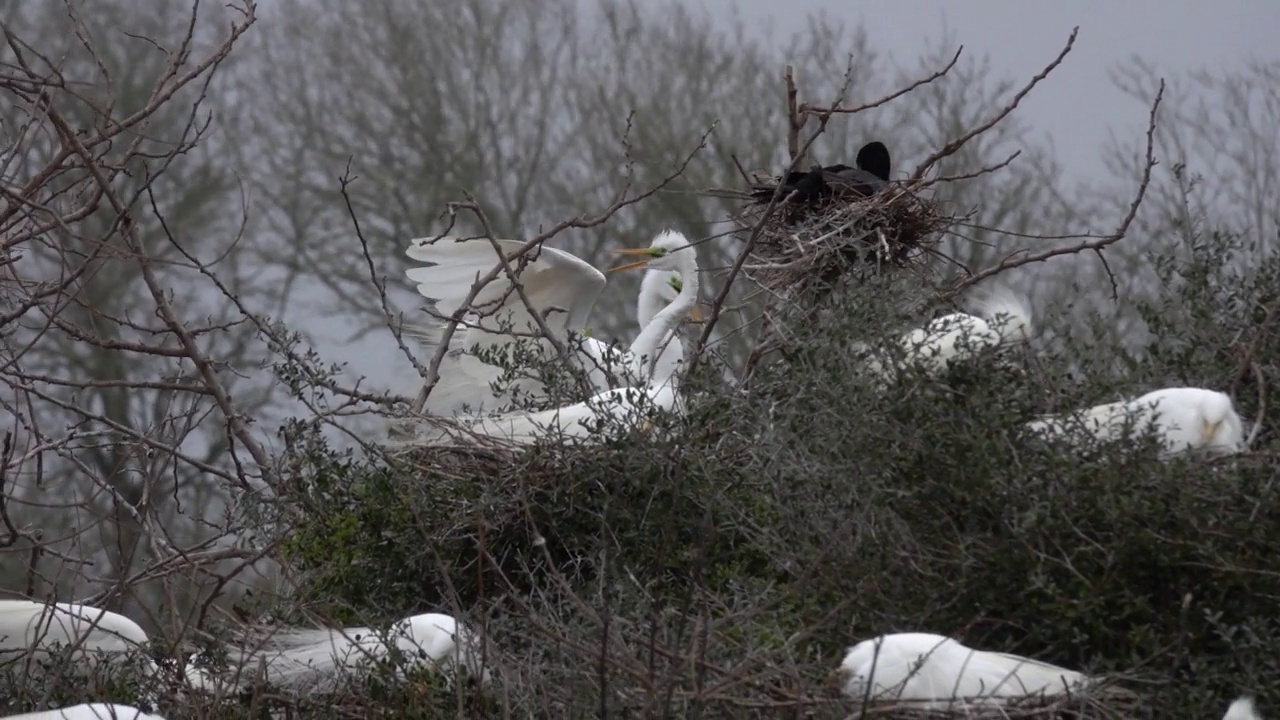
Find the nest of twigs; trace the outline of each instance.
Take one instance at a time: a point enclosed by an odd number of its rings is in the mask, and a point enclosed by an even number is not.
[[[800,202],[784,195],[766,219],[767,198],[761,200],[762,191],[777,186],[756,185],[756,198],[734,217],[744,240],[759,227],[759,232],[743,271],[758,285],[790,299],[816,289],[823,294],[860,270],[880,271],[890,268],[909,268],[921,265],[924,256],[954,219],[944,214],[937,202],[919,197],[904,186],[891,184],[868,196],[853,188],[830,187],[828,191]]]
[[[889,720],[952,720],[959,718],[982,720],[1129,720],[1149,717],[1149,709],[1144,707],[1142,696],[1116,685],[1109,685],[1082,692],[1030,696],[1025,698],[1012,698],[999,704],[981,705],[960,705],[944,709],[933,709],[913,706],[909,701],[872,703],[863,710],[862,717]]]

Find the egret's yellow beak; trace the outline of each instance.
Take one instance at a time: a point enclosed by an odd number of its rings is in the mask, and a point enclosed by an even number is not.
[[[824,687],[832,689],[840,689],[844,684],[846,679],[845,672],[841,669],[836,669],[827,676],[823,683]]]
[[[607,272],[614,272],[637,268],[646,266],[650,260],[656,257],[651,248],[624,248],[610,251],[615,254],[635,257],[636,256],[644,256],[644,259],[607,269]]]
[[[1212,423],[1206,420],[1202,422],[1202,441],[1207,443],[1214,439],[1222,421],[1212,422]]]

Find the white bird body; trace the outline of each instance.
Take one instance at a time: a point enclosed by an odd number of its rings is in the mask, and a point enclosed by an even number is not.
[[[441,367],[441,379],[427,400],[427,413],[449,416],[468,407],[472,410],[510,403],[516,394],[544,392],[543,383],[534,377],[513,380],[507,390],[495,396],[490,384],[502,378],[506,371],[475,356],[473,352],[509,346],[522,337],[529,338],[531,351],[546,359],[555,358],[555,346],[541,333],[538,324],[504,270],[478,293],[453,335],[447,367]],[[581,332],[607,280],[603,273],[570,253],[544,246],[514,260],[508,260],[530,304],[542,315],[547,329],[564,343],[570,330]],[[436,312],[447,319],[463,306],[475,282],[500,264],[494,244],[486,239],[461,240],[451,235],[439,239],[423,238],[413,239],[406,253],[411,259],[433,264],[406,270],[407,277],[416,283],[420,294],[435,301]],[[606,359],[607,344],[585,337],[581,350],[575,353],[596,388],[609,388],[608,378],[593,367]],[[438,342],[445,323],[439,320],[426,328],[414,328],[410,332],[426,342]],[[522,240],[497,240],[495,243],[507,259],[527,244]]]
[[[637,303],[637,321],[641,331],[650,325],[659,312],[676,300],[683,288],[683,280],[679,271],[670,271],[650,269],[643,276]],[[652,376],[659,378],[673,377],[678,371],[678,366],[683,360],[683,345],[674,331],[668,341],[662,344],[658,352],[658,357],[653,361]],[[628,353],[635,363],[633,351],[629,348]],[[632,346],[640,339],[638,335]]]
[[[1027,341],[1032,331],[1030,308],[1026,300],[1007,290],[991,291],[981,299],[974,301],[974,314],[954,313],[936,318],[925,325],[901,336],[897,343],[909,362],[919,364],[932,375],[945,371],[949,363],[972,357],[985,349],[1010,345]],[[867,362],[866,369],[875,376],[886,379],[890,376],[883,359],[872,356]]]
[[[449,615],[430,613],[413,616],[399,621],[385,634],[367,627],[335,629],[310,629],[300,628],[276,630],[242,658],[242,681],[247,683],[260,663],[265,666],[266,681],[273,686],[298,692],[333,689],[345,673],[377,661],[392,660],[388,639],[401,652],[410,667],[427,666],[449,674],[459,662],[487,683],[491,678],[489,671],[480,665],[480,649],[473,635]]]
[[[66,603],[49,604],[23,600],[1,600],[0,605],[0,657],[14,652],[45,651],[56,645],[67,647],[76,646],[74,658],[83,659],[102,653],[121,653],[138,649],[148,642],[147,635],[137,623],[119,614],[80,604]]]
[[[97,703],[87,703],[58,709],[7,716],[0,720],[165,720],[163,716],[144,712],[135,707],[119,704]]]
[[[1253,700],[1247,696],[1242,696],[1231,703],[1222,720],[1262,720],[1262,716],[1256,710]]]
[[[682,365],[683,349],[676,336],[679,326],[696,305],[699,285],[696,253],[682,234],[668,231],[659,235],[648,248],[619,251],[645,255],[648,259],[617,268],[644,267],[657,272],[677,271],[681,279],[681,289],[669,304],[650,318],[627,351],[631,385],[601,392],[585,401],[540,412],[511,412],[478,420],[464,426],[467,434],[503,439],[516,444],[529,444],[542,437],[555,437],[569,442],[612,437],[633,427],[645,427],[653,407],[679,413],[684,409],[679,395],[679,371]],[[642,307],[637,310],[642,320],[651,307]],[[660,275],[651,284],[665,279]],[[669,274],[664,284],[670,284]]]
[[[1111,440],[1121,435],[1127,423],[1132,423],[1136,432],[1141,432],[1148,424],[1153,423],[1164,447],[1165,455],[1171,455],[1193,450],[1202,450],[1217,454],[1230,454],[1242,451],[1245,443],[1243,423],[1227,394],[1207,389],[1186,387],[1159,389],[1136,398],[1106,404],[1058,416],[1047,416],[1027,424],[1033,432],[1062,436],[1083,430],[1100,440]]]
[[[542,380],[532,377],[510,378],[496,395],[492,386],[507,374],[504,369],[477,357],[476,353],[505,353],[525,337],[532,356],[548,360],[556,358],[554,344],[541,333],[536,320],[504,272],[479,292],[458,326],[440,370],[441,379],[426,401],[425,412],[446,417],[463,412],[474,413],[510,405],[517,395],[537,397],[546,392]],[[607,281],[600,271],[570,253],[545,246],[509,262],[529,302],[543,318],[548,331],[566,345],[571,358],[583,370],[594,390],[605,391],[629,380],[638,363],[625,349],[585,335],[587,319]],[[439,239],[421,238],[413,240],[406,253],[411,259],[433,264],[405,271],[421,295],[435,301],[437,314],[448,318],[464,304],[474,283],[499,264],[493,244],[484,238],[463,241],[449,235]],[[675,292],[666,284],[656,280],[641,285],[639,317],[642,329],[662,305],[674,298]],[[446,323],[438,318],[427,326],[405,323],[405,334],[427,344],[439,344]],[[508,259],[526,244],[522,240],[497,240],[497,245]],[[570,340],[570,330],[578,334]]]
[[[149,643],[148,637],[139,625],[125,616],[86,605],[73,603],[46,603],[23,600],[0,600],[0,662],[24,654],[44,655],[54,651],[54,647],[71,650],[70,661],[90,669],[100,662],[129,654],[141,654]],[[182,678],[189,689],[206,690],[213,688],[212,680],[202,671],[188,665]],[[146,672],[151,675],[160,674],[160,668],[148,655],[145,659]]]
[[[927,633],[898,633],[863,641],[850,648],[837,672],[845,695],[858,700],[869,695],[870,699],[911,700],[912,705],[927,709],[939,709],[955,705],[996,704],[1011,698],[1042,694],[1051,695],[1081,688],[1092,681],[1083,674],[1020,656],[971,649],[948,637]]]
[[[646,420],[655,408],[670,412],[679,412],[681,408],[677,390],[672,382],[662,384],[636,387],[627,387],[604,391],[583,402],[539,412],[511,412],[487,418],[466,426],[466,432],[492,438],[499,438],[518,445],[532,444],[540,438],[552,437],[567,443],[578,441],[594,441],[623,434],[633,427],[644,427]]]

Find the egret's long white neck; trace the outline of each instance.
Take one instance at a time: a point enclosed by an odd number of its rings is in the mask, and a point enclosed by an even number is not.
[[[665,308],[656,314],[649,323],[645,325],[630,347],[632,355],[643,362],[645,367],[651,367],[658,356],[658,352],[669,336],[674,333],[696,304],[699,292],[698,271],[696,252],[692,247],[677,251],[678,271],[681,276],[682,288],[673,301]],[[669,378],[655,378],[654,381],[664,381]]]
[[[638,325],[642,329],[649,325],[663,307],[664,301],[661,294],[661,289],[670,277],[669,271],[652,269],[646,271],[641,283],[637,304],[637,317]]]

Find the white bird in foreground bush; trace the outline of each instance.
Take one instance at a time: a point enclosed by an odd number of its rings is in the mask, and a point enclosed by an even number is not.
[[[990,292],[973,302],[974,314],[954,313],[935,318],[924,326],[901,336],[897,342],[906,362],[921,365],[932,375],[945,371],[949,363],[968,359],[989,348],[1005,346],[1028,341],[1032,330],[1031,313],[1027,300],[1005,289]],[[866,362],[866,370],[884,381],[891,377],[891,371],[885,367],[885,359],[873,356]]]
[[[648,269],[642,279],[637,305],[637,320],[641,330],[648,326],[663,308],[674,302],[684,288],[680,272]],[[659,349],[657,358],[653,363],[652,374],[657,377],[670,377],[677,371],[677,367],[683,359],[683,347],[674,333],[670,342],[663,343]],[[688,317],[695,321],[702,321],[701,313],[697,306],[695,296],[695,304],[689,312]]]
[[[1110,403],[1062,415],[1045,417],[1027,424],[1031,431],[1046,435],[1065,436],[1083,431],[1100,440],[1113,440],[1122,434],[1127,423],[1132,423],[1135,432],[1142,432],[1149,423],[1153,423],[1167,456],[1196,449],[1218,454],[1231,454],[1243,451],[1245,443],[1243,423],[1229,396],[1221,392],[1200,388],[1176,387],[1153,391],[1137,398]]]
[[[429,667],[450,675],[459,664],[486,683],[491,681],[490,671],[481,665],[481,648],[475,636],[450,615],[430,613],[413,616],[399,621],[385,634],[368,627],[308,629],[304,628],[272,629],[269,636],[243,654],[238,665],[244,669],[240,681],[246,682],[253,677],[259,664],[264,665],[266,682],[275,687],[296,692],[333,691],[343,679],[343,675],[375,662],[393,660],[391,647],[395,647],[402,655],[408,667]]]
[[[47,603],[24,600],[0,600],[0,662],[8,662],[27,654],[40,658],[47,657],[55,652],[68,652],[70,662],[89,672],[101,663],[129,655],[142,655],[146,674],[152,677],[162,675],[160,668],[147,652],[150,639],[138,624],[122,615],[86,605],[73,603]],[[181,680],[189,689],[205,691],[213,688],[210,678],[200,670],[188,665]]]
[[[539,394],[546,391],[541,380],[523,377],[510,383],[510,388],[495,397],[491,384],[503,378],[505,370],[478,357],[475,353],[505,351],[527,336],[537,357],[551,360],[556,354],[553,343],[541,334],[536,320],[504,271],[478,293],[452,339],[450,352],[440,370],[441,379],[428,398],[426,412],[447,417],[469,407],[473,412],[494,404],[509,404],[516,394]],[[548,330],[561,342],[569,342],[569,331],[583,333],[590,313],[607,282],[603,273],[571,253],[544,246],[515,259],[509,259],[526,244],[519,240],[496,240],[497,247],[506,256],[526,298],[541,315]],[[406,270],[407,277],[416,283],[420,294],[435,301],[437,313],[448,318],[464,305],[474,283],[500,264],[493,243],[483,238],[463,241],[450,235],[437,239],[417,238],[405,252],[410,258],[433,265]],[[631,368],[622,348],[585,336],[580,345],[570,344],[569,351],[597,391],[613,387],[610,375],[624,374]],[[428,342],[439,343],[446,323],[438,318],[427,327],[406,324],[407,334]],[[645,292],[666,294],[670,289],[660,281],[642,285],[641,304],[663,302],[643,296]]]
[[[128,618],[118,614],[84,605],[68,603],[49,604],[24,600],[1,600],[0,605],[0,658],[26,652],[47,652],[57,645],[70,648],[74,645],[73,661],[91,663],[101,659],[106,654],[116,654],[144,649],[148,642],[148,637],[139,625]]]
[[[1257,712],[1252,699],[1247,696],[1242,696],[1231,703],[1222,720],[1262,720],[1262,716]]]
[[[861,642],[851,648],[831,678],[847,696],[855,699],[919,701],[918,708],[939,709],[954,705],[988,705],[1031,695],[1052,695],[1083,688],[1092,680],[1080,673],[1019,656],[971,649],[948,637],[929,633],[900,633],[885,635]]]
[[[47,603],[25,600],[0,600],[0,662],[24,654],[48,655],[56,647],[71,652],[70,660],[89,669],[102,661],[128,653],[145,653],[150,640],[139,625],[125,616],[83,604],[69,603]],[[187,684],[196,689],[208,688],[208,677],[199,670],[188,666],[184,678]],[[151,674],[158,672],[158,666],[148,655],[145,660]]]
[[[632,344],[628,352],[629,361],[639,367],[633,374],[636,385],[604,391],[583,402],[539,412],[512,412],[486,418],[465,426],[465,433],[504,440],[518,444],[529,444],[543,437],[556,437],[567,440],[598,439],[612,436],[636,427],[646,427],[654,409],[681,413],[682,405],[678,389],[683,347],[676,336],[678,328],[696,304],[699,290],[697,258],[684,235],[674,232],[664,232],[649,247],[614,251],[620,254],[643,255],[645,259],[612,268],[610,272],[642,267],[660,271],[677,270],[681,277],[681,289],[674,301],[655,315]]]
[[[88,703],[58,709],[7,716],[0,720],[165,720],[163,716],[144,712],[134,707],[120,704]]]

